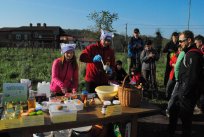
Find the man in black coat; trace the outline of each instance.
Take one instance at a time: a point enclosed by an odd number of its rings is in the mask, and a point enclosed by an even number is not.
[[[164,86],[166,86],[169,79],[169,75],[171,70],[171,67],[169,61],[170,63],[170,57],[172,53],[173,53],[173,54],[177,52],[179,44],[178,41],[178,37],[179,33],[175,32],[173,32],[171,36],[171,41],[168,42],[163,49],[163,53],[167,53],[166,67],[164,77]]]
[[[178,119],[179,118],[181,119],[182,123],[182,128],[183,132],[182,137],[191,137],[191,133],[192,119],[194,109],[196,102],[199,98],[201,93],[200,92],[199,88],[201,87],[202,83],[201,84],[202,75],[200,75],[202,72],[202,55],[199,51],[194,44],[194,35],[191,31],[187,30],[187,31],[182,32],[179,37],[179,43],[183,50],[186,54],[183,59],[183,60],[180,65],[179,72],[179,85],[177,91],[178,95],[178,99],[177,101],[172,108],[169,113],[170,114],[169,121],[169,130],[170,136],[174,136],[173,135],[175,131]]]
[[[138,28],[135,28],[134,30],[133,37],[131,37],[131,38],[128,45],[128,61],[129,73],[131,73],[131,68],[134,67],[135,67],[141,71],[141,68],[140,55],[144,47],[144,43],[142,39],[140,37],[140,32]]]

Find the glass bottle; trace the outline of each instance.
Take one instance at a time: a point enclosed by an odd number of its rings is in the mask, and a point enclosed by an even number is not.
[[[36,108],[36,100],[33,92],[31,90],[30,93],[27,103],[28,103],[28,109],[32,108]]]
[[[13,119],[15,115],[15,113],[14,106],[12,102],[7,102],[6,104],[5,117],[7,119]]]
[[[81,99],[84,104],[85,102],[85,98],[87,100],[88,91],[84,90],[85,91],[82,91]]]
[[[87,99],[87,96],[84,101],[84,107],[88,107],[89,104],[87,103],[89,103]]]

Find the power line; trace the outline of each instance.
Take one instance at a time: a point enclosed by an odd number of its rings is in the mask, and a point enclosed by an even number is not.
[[[176,24],[178,25],[173,24],[175,25],[165,24],[128,24],[132,26],[133,25],[146,26],[170,26],[175,27],[179,26],[180,28],[180,26],[185,27],[186,25],[186,27],[189,25]],[[190,25],[193,26],[199,26],[197,27],[202,26],[204,27],[204,25]]]

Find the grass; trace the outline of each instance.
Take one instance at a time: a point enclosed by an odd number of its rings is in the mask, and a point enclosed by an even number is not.
[[[53,60],[61,56],[59,50],[45,49],[40,48],[31,50],[33,49],[18,48],[20,49],[14,48],[9,49],[5,48],[1,48],[0,53],[0,85],[0,92],[2,91],[2,87],[3,83],[15,82],[19,82],[21,78],[26,78],[31,79],[33,85],[33,89],[36,90],[36,88],[37,82],[48,81],[50,81],[51,77],[51,68]],[[163,83],[165,60],[165,56],[162,55],[160,59],[157,63],[157,80],[159,88],[159,89],[163,90]],[[127,53],[118,52],[114,55],[116,55],[116,60],[121,60],[123,63],[123,67],[126,71],[128,70],[127,59]],[[80,79],[80,89],[84,88],[83,85],[84,81],[85,63],[82,63],[78,61],[79,65]],[[76,50],[76,54],[77,58],[78,58],[81,52],[80,50]]]

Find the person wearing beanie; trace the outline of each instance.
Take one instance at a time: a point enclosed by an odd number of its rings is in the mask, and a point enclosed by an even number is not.
[[[115,63],[115,55],[114,51],[111,47],[112,35],[112,33],[102,30],[101,29],[101,34],[100,39],[97,43],[86,46],[86,47],[82,52],[79,58],[80,61],[86,63],[86,72],[85,76],[86,86],[86,90],[91,93],[95,93],[95,88],[98,86],[103,85],[107,85],[109,81],[113,74]]]
[[[52,72],[50,88],[51,94],[53,96],[62,96],[69,92],[76,93],[78,86],[78,65],[76,59],[75,53],[75,49],[76,45],[75,44],[71,44],[61,43],[61,52],[62,56],[61,57],[54,60],[52,66]]]
[[[111,47],[112,37],[112,33],[102,30],[101,29],[101,34],[100,39],[97,43],[86,46],[84,50],[82,52],[79,58],[80,61],[86,63],[86,75],[85,73],[86,90],[90,93],[95,93],[95,88],[98,86],[104,85],[108,85],[110,79],[112,80],[114,72],[115,62],[115,55],[114,51]],[[104,125],[105,134],[108,134],[105,136],[114,136],[113,124],[107,124],[109,125]]]

